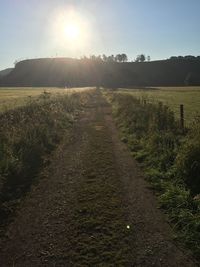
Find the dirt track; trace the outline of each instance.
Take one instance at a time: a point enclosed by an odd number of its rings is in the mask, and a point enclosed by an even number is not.
[[[166,218],[158,208],[155,198],[149,189],[136,163],[131,157],[127,148],[120,140],[111,115],[111,109],[99,92],[95,92],[88,103],[80,118],[76,123],[70,137],[67,137],[54,154],[50,164],[42,173],[38,184],[33,186],[31,191],[20,206],[15,219],[9,227],[5,239],[0,242],[0,263],[1,267],[14,266],[24,267],[39,266],[129,266],[169,266],[197,266],[187,257],[185,252],[181,251],[172,240],[172,231],[166,222]]]

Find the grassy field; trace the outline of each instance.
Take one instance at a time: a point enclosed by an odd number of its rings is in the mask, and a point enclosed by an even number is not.
[[[161,101],[170,107],[174,111],[176,116],[179,117],[179,108],[180,104],[184,104],[184,107],[186,124],[190,124],[190,123],[199,112],[200,104],[200,87],[155,87],[157,88],[137,89],[125,89],[121,88],[117,91],[121,92],[131,94],[139,98],[146,99],[151,102],[156,102]],[[0,112],[2,112],[16,107],[25,105],[28,102],[42,94],[44,91],[49,92],[56,94],[60,93],[63,94],[81,90],[85,90],[88,88],[79,88],[65,89],[53,87],[47,87],[49,88],[41,87],[36,88],[32,87],[20,87],[22,88],[14,87],[0,87]]]
[[[0,112],[2,112],[21,106],[25,105],[40,95],[45,92],[49,92],[55,94],[66,94],[77,91],[83,90],[87,90],[89,88],[79,88],[65,89],[53,87],[47,87],[49,88],[43,87],[36,87],[38,88],[30,87],[0,87]]]
[[[180,104],[184,105],[185,116],[186,124],[190,124],[191,122],[197,114],[200,114],[199,110],[200,108],[200,87],[155,87],[157,88],[137,89],[124,89],[120,88],[119,90],[120,92],[129,93],[139,98],[143,98],[148,100],[151,102],[155,102],[160,101],[164,103],[170,107],[175,113],[176,116],[179,117],[179,110]]]

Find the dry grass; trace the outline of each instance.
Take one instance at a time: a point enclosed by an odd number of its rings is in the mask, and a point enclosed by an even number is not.
[[[13,109],[17,107],[23,106],[30,102],[34,99],[34,100],[40,95],[45,92],[50,92],[54,94],[69,94],[73,92],[77,92],[84,91],[92,89],[88,87],[84,88],[72,88],[68,89],[53,87],[0,87],[0,112],[9,111],[7,110]]]
[[[136,89],[124,89],[120,88],[119,91],[125,93],[131,94],[137,97],[138,98],[143,98],[147,99],[151,102],[156,102],[160,101],[170,107],[172,111],[174,111],[176,117],[179,118],[179,110],[180,104],[184,104],[185,115],[185,119],[187,124],[190,124],[192,120],[196,117],[197,114],[199,114],[200,102],[200,87],[154,87],[156,88]]]

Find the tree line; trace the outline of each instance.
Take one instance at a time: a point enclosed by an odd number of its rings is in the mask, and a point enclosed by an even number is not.
[[[95,56],[97,55],[84,56],[79,59],[83,61],[91,60],[97,62],[116,62],[120,63],[127,62],[149,62],[151,61],[151,57],[149,55],[141,54],[137,55],[135,59],[129,60],[127,54],[123,53],[121,53],[123,54],[109,55],[108,56],[104,54]],[[188,55],[184,56],[172,56],[166,60],[172,61],[190,60],[196,60],[200,61],[200,56],[197,56]],[[25,60],[20,59],[15,61],[14,63],[15,67],[17,63],[21,61],[27,60],[29,59],[23,59]]]
[[[200,60],[200,56],[197,56],[187,55],[185,56],[172,56],[168,59],[171,60]]]
[[[99,56],[94,55],[88,56],[90,57],[84,56],[80,59],[82,60],[91,60],[95,61],[112,62],[120,62],[118,63],[124,62],[128,62],[128,56],[124,53],[120,54],[113,55],[113,54],[108,56],[104,54],[102,55],[97,55]],[[142,62],[149,61],[151,60],[150,56],[146,56],[143,54],[139,54],[141,55],[137,55],[137,57],[131,62]]]
[[[151,57],[149,55],[141,54],[137,55],[135,59],[129,61],[128,58],[128,56],[124,53],[120,54],[113,55],[113,54],[108,56],[104,54],[102,55],[97,55],[99,56],[94,55],[88,56],[90,57],[84,56],[80,59],[83,60],[90,60],[108,62],[120,62],[118,63],[125,62],[149,62],[151,61]],[[175,60],[173,61],[182,60],[200,60],[200,56],[197,56],[187,55],[185,56],[172,56],[167,60]]]

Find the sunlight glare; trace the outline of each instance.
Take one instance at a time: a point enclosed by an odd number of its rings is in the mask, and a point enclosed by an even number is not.
[[[91,33],[90,32],[90,27],[87,19],[80,14],[73,8],[66,8],[65,10],[61,10],[56,12],[52,21],[53,21],[52,36],[56,46],[68,48],[68,51],[75,51],[79,50],[79,51],[83,50],[88,46]]]
[[[65,29],[65,33],[67,38],[73,40],[77,40],[79,38],[80,34],[80,29],[78,25],[72,23],[67,25],[66,25]]]

